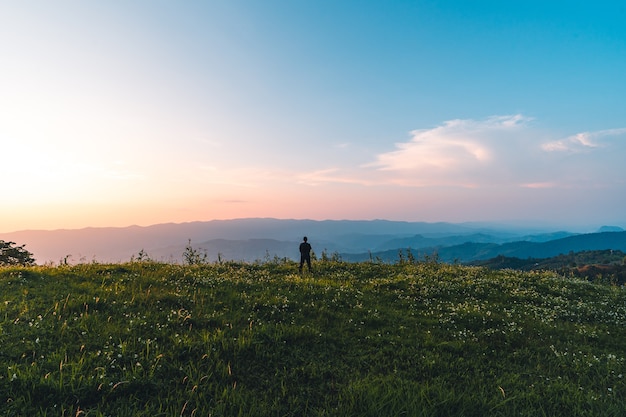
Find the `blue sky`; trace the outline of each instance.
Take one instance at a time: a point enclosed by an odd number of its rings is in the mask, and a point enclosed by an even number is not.
[[[0,2],[0,130],[0,174],[4,179],[0,231],[130,225],[248,217],[335,219],[384,219],[426,221],[495,221],[577,228],[614,224],[626,227],[626,112],[626,3],[615,1],[523,1],[231,1],[130,1]]]

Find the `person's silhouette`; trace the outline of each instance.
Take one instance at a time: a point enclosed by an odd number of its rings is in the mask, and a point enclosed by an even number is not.
[[[308,242],[308,238],[305,236],[302,243],[299,244],[300,258],[299,270],[301,273],[304,263],[306,262],[309,271],[311,271],[311,261],[310,254],[312,247]]]

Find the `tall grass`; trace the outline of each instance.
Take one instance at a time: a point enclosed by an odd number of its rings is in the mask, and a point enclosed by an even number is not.
[[[297,264],[287,261],[252,264],[226,262],[185,266],[147,262],[108,265],[92,263],[73,266],[0,268],[0,415],[13,416],[269,416],[626,416],[626,292],[620,287],[594,284],[545,272],[497,271],[431,262],[405,262],[401,264],[349,263],[326,260],[315,263],[315,274],[297,274]]]

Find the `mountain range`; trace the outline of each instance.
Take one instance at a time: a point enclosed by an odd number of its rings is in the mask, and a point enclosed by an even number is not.
[[[522,258],[544,258],[576,251],[610,249],[626,251],[626,231],[617,226],[605,226],[592,233],[581,233],[470,223],[444,223],[408,222],[381,220],[362,221],[350,220],[291,220],[250,218],[201,222],[159,224],[145,227],[135,226],[116,228],[92,228],[64,230],[29,230],[0,234],[0,239],[17,243],[33,254],[38,264],[64,262],[127,262],[141,252],[156,261],[182,262],[183,253],[188,245],[207,255],[208,261],[223,260],[260,261],[276,258],[298,259],[298,243],[307,235],[316,254],[337,254],[345,261],[360,261],[374,259],[390,262],[397,260],[399,251],[410,249],[415,257],[435,256],[444,262],[467,262],[495,257],[501,255]]]

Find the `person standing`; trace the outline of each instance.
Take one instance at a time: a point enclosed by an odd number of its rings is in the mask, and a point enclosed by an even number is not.
[[[303,242],[299,244],[300,258],[299,270],[301,273],[304,263],[306,262],[309,272],[311,271],[311,262],[310,253],[312,249],[311,245],[308,242],[308,238],[303,236]]]

